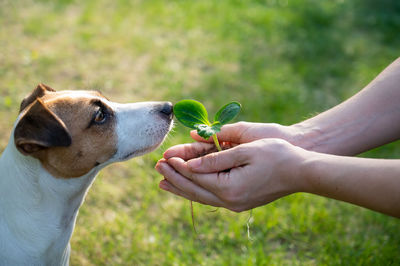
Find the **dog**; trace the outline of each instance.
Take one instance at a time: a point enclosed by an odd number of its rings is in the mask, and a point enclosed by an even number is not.
[[[20,112],[13,129],[10,140],[0,159],[0,265],[68,265],[70,253],[69,241],[73,232],[79,208],[83,202],[86,194],[99,171],[111,163],[123,161],[153,151],[162,143],[172,126],[173,106],[168,102],[144,102],[128,104],[113,103],[96,91],[56,91],[45,84],[39,84],[34,91],[23,100],[20,107]]]

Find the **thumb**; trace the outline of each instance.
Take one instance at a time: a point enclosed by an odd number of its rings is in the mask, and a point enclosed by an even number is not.
[[[211,173],[218,172],[241,166],[242,166],[248,163],[250,157],[250,153],[248,153],[247,148],[243,147],[245,145],[240,145],[230,149],[208,154],[202,157],[196,158],[188,161],[187,164],[188,168],[193,172],[200,173]]]
[[[244,122],[240,122],[232,124],[227,124],[222,127],[220,132],[216,133],[218,138],[221,142],[226,142],[239,143],[237,144],[250,141],[243,138],[244,134],[243,133],[250,127]],[[205,142],[212,143],[213,141],[211,137],[207,140],[206,140],[197,134],[196,130],[192,130],[190,133],[191,137],[195,140],[201,142]]]

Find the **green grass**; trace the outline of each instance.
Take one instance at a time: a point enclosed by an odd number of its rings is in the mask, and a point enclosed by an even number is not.
[[[235,100],[244,104],[239,120],[292,124],[331,107],[349,97],[364,86],[399,55],[400,5],[398,1],[355,0],[351,1],[289,0],[250,1],[236,0],[168,1],[146,0],[87,0],[34,1],[30,0],[1,0],[0,6],[0,151],[5,147],[22,98],[34,88],[37,83],[43,82],[57,89],[98,89],[114,101],[168,100],[174,102],[184,98],[198,99],[213,113],[227,101]],[[137,264],[162,265],[397,265],[400,260],[400,224],[398,220],[362,208],[312,195],[295,194],[253,211],[254,221],[251,226],[252,240],[247,239],[246,228],[247,213],[237,214],[221,209],[216,212],[210,207],[195,205],[197,228],[199,234],[196,239],[191,227],[189,202],[159,190],[158,182],[162,179],[153,168],[167,146],[190,141],[187,130],[178,125],[162,148],[151,154],[112,166],[102,171],[92,188],[81,210],[72,240],[71,265],[128,265]],[[362,156],[384,158],[400,158],[400,145],[396,143],[372,151]]]

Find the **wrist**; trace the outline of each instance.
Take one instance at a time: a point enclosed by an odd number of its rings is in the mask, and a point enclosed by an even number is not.
[[[330,155],[310,151],[306,151],[307,155],[304,157],[299,169],[299,183],[301,188],[301,192],[305,192],[315,194],[320,194],[321,187],[322,183],[324,176],[324,172],[327,166],[324,162],[325,162],[324,158]]]
[[[310,174],[314,174],[315,164],[317,161],[318,153],[309,151],[299,147],[293,146],[290,152],[290,157],[279,166],[282,172],[280,173],[281,179],[284,183],[284,187],[285,187],[288,194],[299,192],[312,192],[312,184],[310,181]]]
[[[320,144],[319,142],[322,138],[324,134],[323,135],[323,130],[319,127],[312,125],[304,123],[299,123],[289,126],[289,127],[292,132],[290,141],[289,142],[296,146],[297,146],[309,151],[318,151]]]

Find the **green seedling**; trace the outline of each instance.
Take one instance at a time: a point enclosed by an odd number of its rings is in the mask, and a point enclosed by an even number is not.
[[[205,139],[209,139],[212,135],[213,140],[218,151],[222,150],[219,143],[216,133],[220,131],[222,126],[226,124],[237,116],[241,109],[240,103],[236,102],[231,102],[223,106],[216,114],[212,123],[208,119],[208,114],[206,108],[200,102],[193,100],[182,100],[175,104],[174,109],[173,107],[174,114],[177,120],[187,127],[197,130],[198,135]]]
[[[221,127],[226,124],[237,116],[241,109],[241,104],[237,102],[231,102],[223,106],[216,114],[212,123],[208,119],[208,114],[206,108],[200,102],[193,100],[182,100],[175,104],[173,109],[176,119],[180,122],[185,126],[197,130],[198,135],[205,139],[209,139],[212,135],[213,140],[218,151],[222,150],[217,137],[216,133],[221,131]],[[193,204],[191,200],[190,204],[191,208],[192,223],[194,231],[196,232],[194,217]]]

